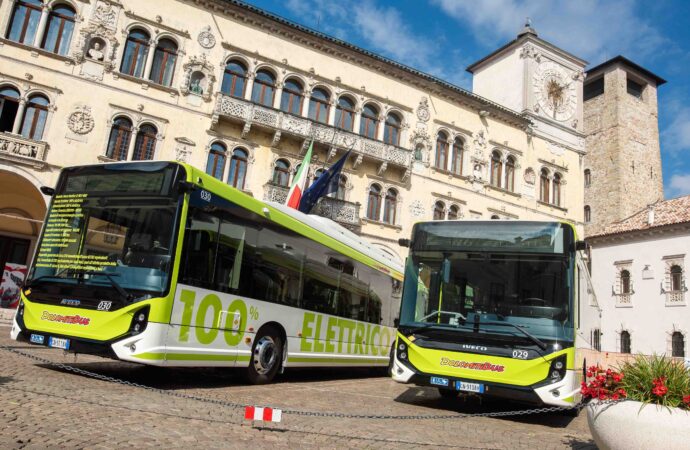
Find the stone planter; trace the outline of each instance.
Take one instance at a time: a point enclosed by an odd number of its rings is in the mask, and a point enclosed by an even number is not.
[[[673,449],[690,449],[690,412],[676,408],[668,408],[651,404],[644,405],[635,401],[626,401],[614,404],[600,403],[594,401],[586,407],[588,424],[594,440],[600,450],[615,450],[650,449],[655,448],[668,450]]]

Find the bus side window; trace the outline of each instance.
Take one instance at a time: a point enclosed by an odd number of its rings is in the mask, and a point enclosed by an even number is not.
[[[304,264],[303,244],[296,233],[272,223],[266,221],[257,236],[256,256],[251,274],[255,288],[255,297],[261,300],[293,306],[298,306],[302,281],[302,268]]]
[[[216,289],[222,292],[238,292],[240,285],[240,281],[243,274],[249,274],[251,270],[242,270],[248,269],[244,258],[245,250],[245,237],[246,231],[244,226],[240,224],[234,224],[224,219],[220,226],[216,256],[214,284]]]
[[[216,249],[216,241],[221,220],[196,208],[190,208],[189,217],[189,224],[186,230],[184,249],[180,266],[180,279],[182,283],[205,288],[212,288],[213,271]]]

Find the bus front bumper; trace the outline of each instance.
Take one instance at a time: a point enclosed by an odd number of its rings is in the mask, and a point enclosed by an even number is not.
[[[572,370],[567,370],[563,378],[555,382],[547,384],[541,383],[530,386],[520,386],[444,376],[437,376],[425,373],[412,368],[409,362],[404,363],[398,360],[396,352],[394,352],[392,370],[392,377],[394,381],[401,383],[432,387],[443,389],[455,389],[457,382],[478,383],[483,385],[484,392],[477,395],[503,399],[522,403],[542,406],[543,405],[566,407],[571,407],[580,402],[580,391],[576,371]]]

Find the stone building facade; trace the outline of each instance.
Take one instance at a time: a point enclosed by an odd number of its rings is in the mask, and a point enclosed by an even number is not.
[[[657,88],[665,83],[663,79],[623,57],[618,56],[587,71],[587,76],[584,88],[584,119],[587,153],[583,175],[585,184],[585,230],[587,235],[599,233],[609,224],[626,218],[649,205],[663,199],[663,184],[658,125]]]
[[[335,219],[401,260],[405,255],[396,240],[409,236],[412,225],[419,220],[473,218],[568,220],[581,226],[583,217],[582,61],[539,38],[532,28],[526,28],[516,39],[472,67],[480,96],[342,41],[320,34],[240,2],[227,0],[6,0],[0,4],[0,183],[0,238],[18,248],[11,258],[27,261],[36,240],[48,201],[38,188],[55,184],[61,166],[123,160],[153,159],[186,161],[259,198],[281,202],[312,138],[315,143],[311,177],[352,149],[338,193],[321,201],[315,212]],[[493,89],[528,102],[517,105],[499,96]]]

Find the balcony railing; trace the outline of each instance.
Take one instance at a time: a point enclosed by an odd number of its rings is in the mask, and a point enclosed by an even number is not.
[[[357,233],[361,231],[361,227],[359,218],[360,204],[346,201],[329,197],[322,197],[311,213],[328,218],[336,222]],[[265,186],[264,200],[281,203],[285,203],[289,189],[287,187],[275,185],[270,183]]]
[[[306,139],[313,137],[316,142],[345,149],[351,149],[354,153],[375,159],[385,164],[392,164],[406,168],[410,166],[412,159],[412,151],[404,148],[391,145],[350,132],[338,129],[332,126],[319,123],[274,109],[255,104],[251,102],[219,93],[217,99],[214,114],[214,122],[221,116],[238,119],[244,123],[243,134],[245,138],[253,123],[274,129],[274,146],[279,141],[281,133],[291,134]]]
[[[16,135],[5,133],[0,133],[0,156],[8,155],[19,160],[24,160],[28,162],[38,161],[43,163],[45,155],[46,143],[41,141],[36,141]]]

